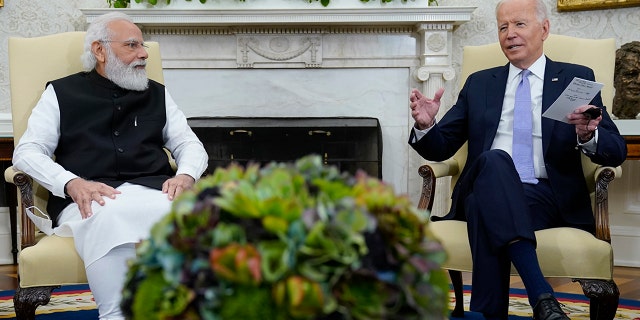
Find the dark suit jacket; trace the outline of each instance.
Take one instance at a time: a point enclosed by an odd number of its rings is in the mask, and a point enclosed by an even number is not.
[[[460,93],[456,103],[435,126],[419,141],[412,143],[415,135],[412,129],[409,143],[425,160],[440,161],[450,158],[468,139],[468,152],[467,163],[472,163],[481,153],[490,149],[498,127],[509,69],[509,64],[477,72],[469,76]],[[549,181],[557,198],[564,220],[572,224],[593,224],[593,216],[589,194],[582,170],[580,156],[582,152],[577,146],[576,126],[542,117],[542,136],[544,159]],[[604,107],[599,93],[590,104],[603,108],[603,118],[598,127],[598,140],[596,153],[589,156],[594,163],[610,166],[619,166],[626,158],[626,144]],[[594,80],[593,71],[589,68],[578,65],[551,61],[547,58],[543,87],[542,112],[546,110],[557,98],[574,77]],[[453,219],[457,215],[464,218],[464,212],[458,212],[453,205],[451,211],[443,219]],[[457,192],[454,190],[452,203],[456,203]]]

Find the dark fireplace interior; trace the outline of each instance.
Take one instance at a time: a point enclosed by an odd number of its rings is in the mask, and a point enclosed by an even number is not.
[[[304,118],[282,117],[277,118],[215,117],[195,117],[188,119],[188,123],[203,143],[209,155],[209,165],[206,173],[211,173],[219,166],[225,167],[233,162],[243,165],[250,163],[265,164],[272,161],[289,162],[309,154],[321,155],[326,164],[337,166],[340,170],[355,173],[359,168],[371,176],[382,178],[382,142],[380,125],[378,119],[362,117],[340,117]]]

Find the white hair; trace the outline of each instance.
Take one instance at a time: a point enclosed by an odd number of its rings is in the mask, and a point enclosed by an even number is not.
[[[534,0],[535,2],[536,16],[537,20],[541,23],[547,19],[548,18],[548,14],[547,7],[544,1],[542,0]],[[496,18],[497,16],[498,10],[501,5],[510,0],[501,0],[497,3],[496,8]]]
[[[126,14],[119,12],[111,12],[100,16],[95,19],[88,28],[86,32],[84,46],[84,51],[81,58],[85,70],[90,70],[94,69],[98,61],[91,50],[92,43],[96,41],[105,41],[110,40],[111,34],[110,30],[108,26],[111,22],[123,20],[133,23],[133,20]]]

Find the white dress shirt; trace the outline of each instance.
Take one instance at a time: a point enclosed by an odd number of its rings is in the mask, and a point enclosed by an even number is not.
[[[57,96],[52,85],[48,85],[37,104],[32,111],[27,128],[15,149],[13,156],[13,166],[17,169],[25,172],[56,196],[65,197],[64,187],[67,182],[77,177],[74,173],[67,170],[52,159],[60,136],[60,113]],[[166,148],[172,152],[178,166],[177,174],[187,174],[197,180],[207,167],[208,157],[201,143],[188,125],[186,118],[165,88],[166,114],[166,123],[163,129],[163,137]]]
[[[546,57],[543,55],[527,69],[531,72],[529,79],[531,93],[531,101],[533,145],[534,169],[536,178],[547,178],[547,174],[543,157],[542,140],[541,115],[543,86],[543,82],[546,63]],[[513,126],[515,98],[515,93],[518,85],[521,80],[521,72],[522,70],[510,64],[500,120],[494,140],[490,149],[502,149],[510,155],[512,154],[513,135]]]

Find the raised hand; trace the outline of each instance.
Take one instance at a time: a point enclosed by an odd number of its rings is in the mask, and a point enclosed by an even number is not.
[[[435,124],[435,117],[439,109],[441,104],[440,100],[444,92],[444,88],[439,88],[432,100],[422,94],[419,90],[413,89],[410,95],[410,102],[411,114],[415,121],[415,127],[421,130],[427,129]]]

